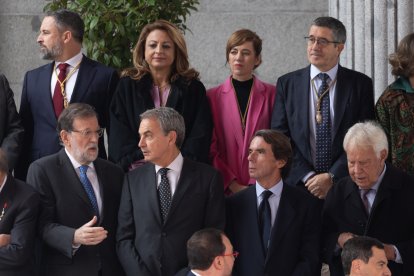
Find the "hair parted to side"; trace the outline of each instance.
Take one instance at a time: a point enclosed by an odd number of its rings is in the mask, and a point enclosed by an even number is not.
[[[176,131],[176,141],[175,143],[178,149],[180,149],[184,141],[185,135],[185,125],[184,118],[177,111],[172,108],[168,107],[160,107],[152,109],[146,111],[140,115],[141,121],[145,119],[156,119],[160,123],[160,127],[166,136],[170,131]]]
[[[291,166],[292,160],[292,150],[290,141],[288,137],[279,131],[270,129],[263,129],[259,130],[253,135],[252,140],[256,137],[262,137],[266,143],[271,145],[272,151],[274,156],[276,160],[282,160],[287,161],[285,165],[281,170],[281,174],[282,178],[287,176],[289,172]]]
[[[207,228],[195,232],[187,242],[187,255],[190,268],[204,271],[208,269],[211,265],[216,257],[224,254],[226,249],[223,240],[224,232],[220,230],[212,228]]]
[[[391,73],[395,76],[402,76],[408,78],[414,75],[414,32],[404,37],[399,43],[396,52],[389,56],[389,62],[391,66]]]
[[[53,17],[56,23],[58,29],[61,33],[68,30],[72,32],[72,36],[77,42],[82,43],[84,34],[84,23],[80,15],[72,11],[64,9],[54,11],[50,11],[45,15],[49,17]]]
[[[368,263],[369,259],[373,256],[372,248],[375,247],[379,249],[384,249],[384,245],[379,241],[377,239],[366,236],[358,236],[360,237],[355,237],[348,240],[344,245],[341,255],[342,263],[345,274],[349,276],[352,264],[352,261],[357,259],[361,260],[365,263]]]
[[[68,107],[63,110],[58,119],[57,128],[58,136],[62,130],[68,131],[69,132],[73,130],[73,123],[75,119],[82,118],[87,118],[94,117],[98,118],[98,115],[93,107],[87,104],[83,103],[73,103],[68,105]]]
[[[380,125],[376,122],[372,121],[365,121],[367,122],[357,123],[350,128],[345,135],[343,143],[343,147],[345,151],[355,147],[367,148],[372,147],[376,154],[379,158],[381,151],[385,149],[388,154],[388,143],[386,135],[384,131]]]
[[[5,152],[1,147],[0,150],[0,172],[6,173],[6,175],[9,171],[8,160],[7,156]]]
[[[186,43],[182,32],[173,24],[165,20],[159,20],[146,25],[142,30],[133,51],[133,67],[124,70],[121,74],[121,76],[128,76],[135,80],[139,80],[145,75],[151,73],[148,63],[145,60],[145,51],[146,39],[151,32],[155,30],[161,30],[166,32],[173,42],[175,46],[175,58],[172,67],[170,81],[172,82],[180,76],[187,80],[198,79],[199,74],[194,68],[190,68]]]
[[[325,27],[331,29],[333,34],[334,41],[336,41],[340,43],[345,43],[346,41],[346,29],[342,22],[335,18],[331,17],[318,17],[312,22],[311,26]]]
[[[260,61],[259,64],[255,65],[254,69],[255,69],[260,65],[262,61],[261,57],[262,45],[262,39],[254,32],[248,29],[240,29],[232,34],[229,38],[227,42],[226,49],[226,58],[227,64],[229,61],[229,56],[230,52],[234,47],[239,46],[246,42],[252,42],[256,57],[259,57]]]

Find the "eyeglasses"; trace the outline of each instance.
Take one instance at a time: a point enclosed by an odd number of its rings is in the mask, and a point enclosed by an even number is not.
[[[233,251],[233,253],[226,254],[220,255],[218,256],[234,256],[232,257],[237,258],[239,254],[239,252],[237,251]]]
[[[310,37],[304,37],[308,44],[310,46],[315,44],[315,42],[319,45],[323,47],[325,47],[329,44],[331,43],[335,44],[342,43],[338,41],[330,41],[324,38],[316,38],[312,36]]]
[[[80,130],[72,130],[69,132],[73,132],[81,134],[83,137],[87,138],[91,138],[93,134],[95,134],[99,137],[101,137],[103,135],[104,129],[101,128],[96,131],[88,130],[90,129]]]

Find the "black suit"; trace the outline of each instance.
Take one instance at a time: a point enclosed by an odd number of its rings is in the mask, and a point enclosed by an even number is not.
[[[33,250],[40,199],[37,193],[27,184],[15,179],[9,174],[7,180],[0,194],[0,234],[10,234],[11,238],[9,245],[0,248],[0,275],[15,276],[24,276],[33,275],[33,262],[32,257],[34,252]],[[1,213],[4,209],[4,214]]]
[[[11,172],[13,170],[17,162],[21,148],[21,144],[23,140],[24,131],[18,114],[15,105],[13,92],[10,88],[7,80],[4,75],[0,74],[0,146],[5,152],[7,156],[10,170]]]
[[[59,137],[56,130],[57,120],[54,110],[51,93],[51,78],[54,68],[54,63],[52,62],[26,73],[24,80],[23,87],[20,110],[23,125],[26,132],[23,148],[21,161],[16,169],[16,178],[25,179],[28,168],[31,162],[45,156],[58,152],[62,147],[59,142]],[[94,107],[98,115],[100,127],[109,129],[109,105],[116,87],[119,78],[115,70],[83,56],[73,92],[69,103],[86,103]],[[99,157],[106,159],[106,154],[104,144],[103,135],[99,141]]]
[[[287,74],[279,78],[277,82],[276,95],[271,124],[271,128],[279,130],[290,137],[294,153],[292,167],[286,181],[289,185],[298,185],[303,186],[302,178],[310,172],[315,170],[311,154],[309,116],[309,101],[311,93],[310,84],[310,66]],[[348,175],[346,157],[342,145],[344,137],[348,129],[356,123],[362,121],[369,119],[374,119],[374,95],[373,91],[372,80],[364,74],[339,66],[338,68],[334,107],[334,118],[332,132],[332,162],[329,171],[339,179]]]
[[[388,264],[393,276],[406,275],[414,276],[414,205],[413,201],[414,191],[414,177],[411,176],[387,164],[386,172],[377,192],[369,218],[366,214],[357,185],[348,177],[335,184],[328,194],[325,203],[323,217],[324,256],[326,261],[330,264],[331,275],[334,276],[338,275],[343,276],[342,266],[340,260],[339,252],[335,251],[336,244],[340,233],[345,232],[350,232],[357,235],[364,235],[376,238],[384,243],[394,244],[398,249],[400,253],[404,264],[401,265],[391,261]]]
[[[208,227],[223,229],[225,218],[223,184],[220,174],[210,166],[192,161],[188,159],[184,159],[182,171],[172,201],[168,216],[164,224],[162,225],[157,189],[155,166],[149,163],[130,172],[125,177],[119,213],[119,220],[117,234],[117,250],[119,258],[125,271],[128,276],[138,275],[143,276],[171,276],[187,265],[186,248],[186,243],[193,233],[201,229]]]
[[[28,172],[28,183],[34,186],[41,195],[42,203],[39,230],[43,243],[42,253],[43,257],[42,269],[47,271],[40,275],[63,276],[84,275],[97,276],[100,269],[103,276],[108,275],[115,276],[122,275],[122,269],[117,259],[115,245],[115,234],[123,174],[120,168],[105,160],[98,158],[94,163],[99,183],[102,202],[102,208],[99,225],[105,228],[108,232],[108,237],[97,246],[81,246],[72,257],[72,244],[75,230],[91,220],[94,215],[93,207],[66,152],[63,148],[60,152],[40,159],[32,163]]]
[[[287,275],[320,275],[319,244],[321,224],[316,200],[307,193],[284,184],[276,217],[272,230],[270,243],[267,255],[264,254],[258,220],[258,209],[255,185],[233,195],[226,199],[226,232],[235,249],[241,253],[234,263],[233,275],[238,276]]]

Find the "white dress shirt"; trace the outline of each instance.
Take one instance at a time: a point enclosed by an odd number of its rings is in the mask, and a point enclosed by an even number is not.
[[[178,155],[166,168],[168,168],[167,177],[168,178],[171,190],[171,196],[173,196],[177,187],[178,182],[179,180],[183,165],[184,159],[180,152]],[[157,177],[157,188],[158,188],[161,182],[161,175],[159,171],[162,167],[155,165],[155,170]]]

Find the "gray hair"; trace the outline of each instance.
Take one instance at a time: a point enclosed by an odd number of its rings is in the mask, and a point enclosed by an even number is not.
[[[175,145],[176,143],[177,148],[181,148],[184,141],[185,135],[185,123],[183,118],[177,111],[172,108],[168,107],[160,107],[158,108],[150,109],[141,114],[140,117],[141,121],[145,119],[156,119],[160,124],[161,128],[166,136],[170,131],[175,131],[177,135]]]
[[[388,143],[386,135],[384,131],[381,126],[377,123],[373,121],[365,121],[367,122],[357,123],[350,128],[345,135],[343,143],[343,147],[345,151],[351,147],[357,146],[360,147],[372,147],[379,158],[381,150],[386,150],[388,154]]]
[[[9,172],[8,159],[5,151],[1,148],[0,149],[0,172],[6,173],[7,174]]]
[[[318,17],[312,22],[312,26],[324,27],[329,28],[331,31],[332,29],[334,41],[336,41],[341,43],[345,43],[346,41],[346,29],[342,22],[335,18],[331,17]]]
[[[73,123],[75,119],[82,118],[87,118],[94,117],[98,118],[98,116],[94,108],[94,107],[91,106],[85,103],[73,103],[68,105],[68,107],[63,110],[58,119],[57,128],[58,135],[62,130],[68,131],[69,132],[73,130]]]

